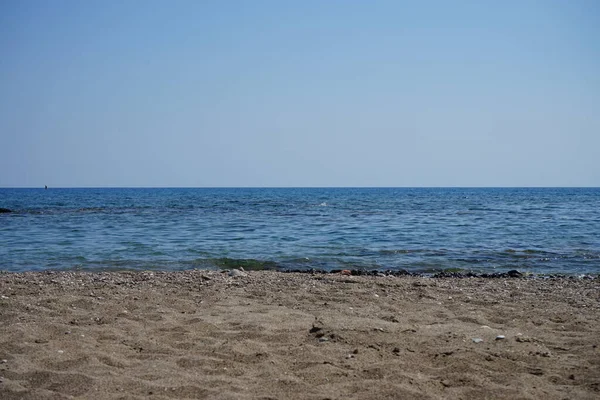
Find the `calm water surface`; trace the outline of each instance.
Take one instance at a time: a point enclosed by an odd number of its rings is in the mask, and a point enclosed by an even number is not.
[[[207,189],[52,189],[0,189],[0,206],[14,211],[0,215],[0,270],[17,271],[78,268],[87,269],[159,269],[163,270],[244,266],[248,268],[401,269],[417,272],[428,272],[451,268],[490,272],[514,269],[539,273],[600,274],[600,188],[526,188],[508,189],[391,188]]]

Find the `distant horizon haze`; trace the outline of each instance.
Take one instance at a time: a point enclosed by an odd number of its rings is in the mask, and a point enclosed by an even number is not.
[[[101,186],[67,186],[47,187],[41,186],[37,187],[13,186],[7,186],[5,187],[0,187],[0,189],[40,189],[44,190],[57,189],[562,189],[593,189],[600,188],[600,186],[176,186]]]

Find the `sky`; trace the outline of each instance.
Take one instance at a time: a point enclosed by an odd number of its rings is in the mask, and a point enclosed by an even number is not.
[[[600,186],[600,2],[595,0],[442,1],[314,0],[237,1],[131,0],[84,1],[0,0],[0,187],[158,187],[479,186]]]

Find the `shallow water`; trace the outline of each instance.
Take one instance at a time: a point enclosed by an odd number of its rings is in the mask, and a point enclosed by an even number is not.
[[[17,271],[72,268],[91,269],[175,269],[232,267],[282,269],[403,269],[413,272],[428,272],[454,268],[485,272],[498,272],[514,269],[538,273],[600,273],[600,188],[387,188],[175,189],[51,189],[0,189],[0,207],[11,209],[11,213],[0,214],[0,270]]]

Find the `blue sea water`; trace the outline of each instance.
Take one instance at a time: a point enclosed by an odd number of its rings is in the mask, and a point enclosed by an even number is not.
[[[234,267],[285,269],[356,269],[407,270],[411,272],[432,272],[453,268],[484,272],[501,272],[514,269],[535,273],[600,274],[600,188],[245,188],[51,189],[0,189],[0,206],[14,211],[0,214],[0,270],[19,271],[62,269],[104,270],[111,269],[148,269],[169,270]]]

